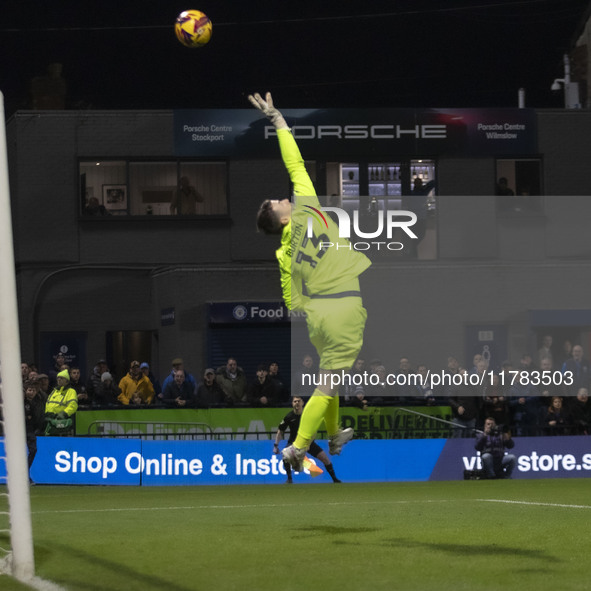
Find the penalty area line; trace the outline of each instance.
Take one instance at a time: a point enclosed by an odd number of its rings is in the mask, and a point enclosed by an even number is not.
[[[498,499],[475,499],[479,502],[502,503],[507,504],[511,504],[531,506],[554,507],[559,508],[582,509],[591,509],[591,505],[564,504],[562,503],[535,502]]]

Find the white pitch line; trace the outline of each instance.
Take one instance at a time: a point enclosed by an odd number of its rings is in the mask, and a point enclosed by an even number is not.
[[[121,507],[115,508],[93,509],[83,508],[85,509],[42,510],[32,511],[32,514],[48,514],[91,513],[122,512],[131,511],[156,511],[179,510],[230,509],[245,509],[252,508],[257,509],[301,507],[301,503],[285,503],[283,504],[254,504],[232,505],[210,505],[154,507]],[[422,500],[378,501],[354,502],[340,502],[306,503],[306,506],[314,505],[325,506],[344,506],[348,505],[353,506],[370,505],[436,503],[446,503],[450,500],[445,499],[441,500]]]
[[[562,508],[585,509],[591,509],[591,505],[580,505],[570,504],[554,503],[540,502],[518,501],[513,500],[493,499],[476,499],[477,501],[482,502],[513,504],[521,505],[538,506],[553,507]]]

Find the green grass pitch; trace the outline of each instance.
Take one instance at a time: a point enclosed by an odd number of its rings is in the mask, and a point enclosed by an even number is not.
[[[36,486],[31,492],[37,574],[70,590],[182,591],[217,590],[465,590],[581,590],[591,588],[588,563],[589,558],[588,525],[591,514],[591,479],[530,480],[321,485],[218,486],[157,488],[141,487],[80,487]],[[26,588],[2,575],[0,585],[3,590]],[[0,533],[0,546],[9,543]]]

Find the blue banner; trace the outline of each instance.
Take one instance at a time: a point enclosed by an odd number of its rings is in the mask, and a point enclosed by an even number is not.
[[[31,470],[31,478],[41,484],[101,485],[155,485],[266,484],[285,482],[286,476],[280,455],[272,455],[272,441],[145,441],[133,439],[38,437],[38,453]],[[446,480],[462,480],[464,471],[480,469],[480,458],[474,447],[475,439],[388,440],[353,440],[341,456],[331,458],[338,478],[346,482],[380,482]],[[515,438],[515,447],[510,451],[517,456],[517,465],[512,478],[525,479],[591,477],[591,439],[583,436]],[[295,475],[295,481],[320,483],[332,481],[317,458],[314,462],[325,472],[313,479],[308,472]],[[0,462],[0,483],[6,475],[4,462]],[[327,451],[327,442],[318,441],[322,448]],[[4,443],[0,438],[0,454]]]
[[[272,441],[147,441],[127,439],[40,437],[38,441],[38,453],[31,470],[31,476],[35,482],[42,484],[58,484],[149,485],[252,484],[283,483],[287,478],[280,455],[272,455]],[[346,456],[331,458],[338,476],[346,482],[421,481],[428,479],[445,444],[443,439],[421,440],[353,441],[347,445]],[[330,476],[325,472],[312,480],[307,472],[295,475],[296,481],[331,482]],[[327,452],[327,442],[318,441]],[[322,462],[314,460],[319,467],[324,470]]]

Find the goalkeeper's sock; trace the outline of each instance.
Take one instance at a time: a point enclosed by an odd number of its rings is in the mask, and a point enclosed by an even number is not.
[[[340,427],[339,414],[340,403],[338,393],[335,396],[331,397],[329,405],[324,417],[325,424],[327,433],[329,437],[330,437],[338,433]]]
[[[301,418],[298,433],[293,445],[299,449],[307,449],[323,421],[328,408],[331,403],[332,398],[323,393],[317,388],[305,406]]]

